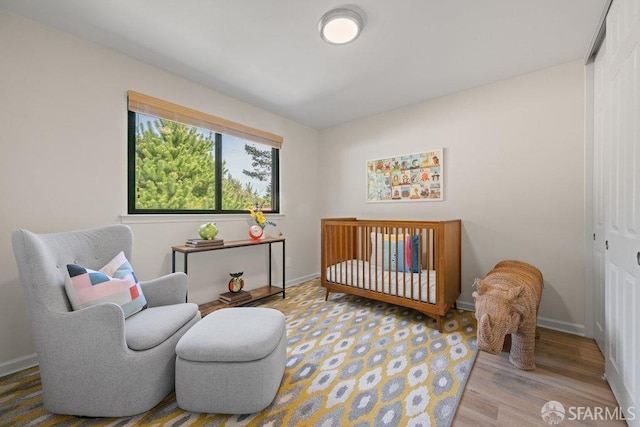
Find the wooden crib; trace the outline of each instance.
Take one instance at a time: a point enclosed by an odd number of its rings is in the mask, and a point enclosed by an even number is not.
[[[326,300],[331,292],[352,294],[415,309],[437,320],[437,329],[442,332],[442,318],[455,303],[461,292],[461,220],[437,221],[363,220],[354,218],[329,218],[321,220],[321,285],[326,288]]]

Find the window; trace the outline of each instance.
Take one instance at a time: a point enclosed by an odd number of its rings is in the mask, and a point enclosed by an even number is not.
[[[264,212],[279,212],[279,153],[282,143],[282,137],[192,110],[129,90],[128,113],[128,183],[128,210],[130,214],[151,213],[245,213],[247,205],[260,206]]]

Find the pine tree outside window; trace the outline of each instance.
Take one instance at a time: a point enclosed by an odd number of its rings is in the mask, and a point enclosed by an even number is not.
[[[282,142],[281,137],[131,91],[129,91],[129,143],[128,155],[129,169],[128,210],[130,214],[169,213],[246,213],[246,206],[260,206],[264,212],[279,213],[279,152]]]

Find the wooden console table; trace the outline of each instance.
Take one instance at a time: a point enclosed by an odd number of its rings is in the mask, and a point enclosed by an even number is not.
[[[207,252],[252,246],[268,245],[269,249],[269,262],[268,285],[248,291],[251,295],[251,299],[233,304],[226,304],[219,301],[215,301],[201,305],[200,308],[203,316],[220,308],[242,305],[258,300],[282,293],[282,297],[285,298],[285,268],[286,264],[285,249],[285,238],[266,238],[255,241],[250,239],[225,242],[222,246],[195,248],[182,245],[178,246],[172,246],[172,272],[176,272],[176,252],[184,254],[184,272],[188,274],[188,255],[196,253]],[[272,286],[272,264],[271,260],[272,248],[273,243],[282,243],[282,287]]]

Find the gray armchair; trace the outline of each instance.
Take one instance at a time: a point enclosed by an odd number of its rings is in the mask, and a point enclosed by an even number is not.
[[[121,417],[145,412],[156,405],[175,388],[175,348],[179,338],[201,318],[196,304],[186,303],[187,277],[182,273],[175,273],[147,282],[139,282],[149,307],[125,319],[121,306],[110,302],[72,311],[65,289],[66,265],[75,263],[97,271],[121,251],[130,261],[133,238],[131,230],[127,225],[109,225],[101,228],[71,232],[47,234],[37,234],[24,230],[15,231],[12,235],[12,244],[32,323],[33,338],[39,360],[44,406],[53,413],[98,417]]]

